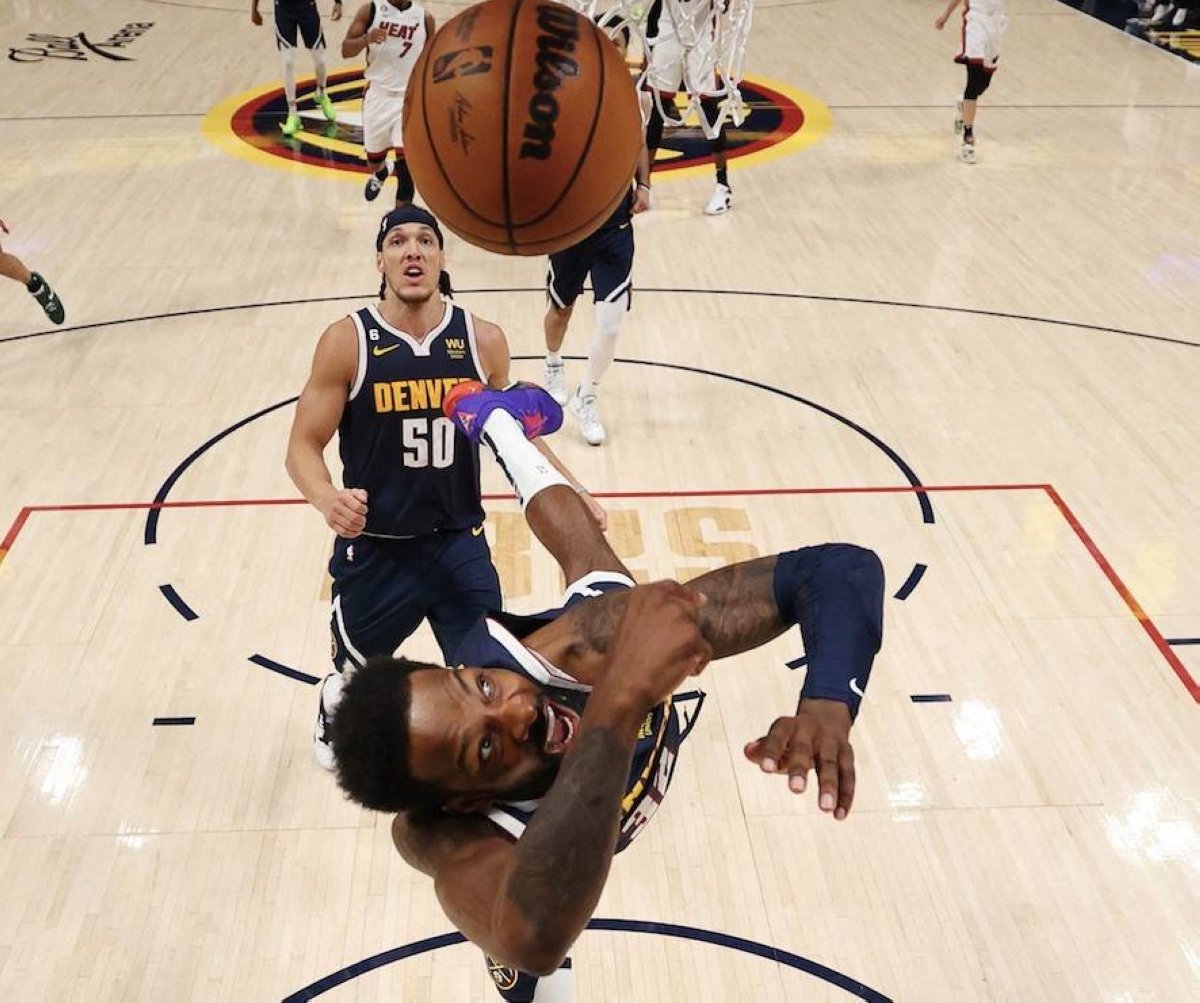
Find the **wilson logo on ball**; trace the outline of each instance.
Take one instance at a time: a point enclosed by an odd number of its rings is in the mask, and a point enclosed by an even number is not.
[[[481,46],[462,49],[440,55],[435,61],[432,72],[432,83],[442,83],[452,79],[488,72],[491,68],[493,50],[491,46]]]
[[[536,70],[533,79],[536,92],[530,99],[528,106],[528,120],[524,128],[524,138],[518,158],[544,160],[549,159],[560,109],[554,93],[562,86],[564,79],[578,77],[579,64],[567,54],[573,52],[579,36],[578,17],[574,12],[557,5],[539,5],[537,23],[541,33],[537,38]]]

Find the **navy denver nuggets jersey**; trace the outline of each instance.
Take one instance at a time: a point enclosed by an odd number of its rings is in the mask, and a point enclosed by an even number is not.
[[[372,304],[351,315],[358,337],[358,371],[339,426],[339,450],[344,469],[343,484],[368,491],[367,536],[413,537],[445,530],[458,530],[481,523],[479,447],[460,435],[441,409],[446,391],[463,380],[486,380],[480,365],[471,315],[447,300],[442,320],[421,342],[388,324]]]
[[[693,726],[704,698],[703,692],[680,693],[651,709],[640,727],[624,796],[616,853],[624,850],[655,813],[672,779],[679,748]],[[582,712],[591,686],[578,682],[523,645],[520,639],[561,614],[561,609],[527,617],[493,613],[477,622],[455,653],[455,663],[469,666],[502,668],[520,673],[554,694],[554,698]],[[495,805],[489,812],[488,819],[515,838],[519,838],[540,802],[536,800]]]

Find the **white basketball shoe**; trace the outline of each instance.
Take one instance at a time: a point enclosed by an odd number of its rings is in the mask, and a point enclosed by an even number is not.
[[[731,189],[726,185],[717,183],[713,194],[706,206],[704,211],[707,216],[714,216],[725,214],[732,208],[733,198]]]
[[[606,432],[598,413],[595,394],[590,394],[584,397],[579,394],[581,388],[577,387],[568,404],[568,408],[577,420],[583,438],[590,444],[596,446],[603,444],[606,437]]]

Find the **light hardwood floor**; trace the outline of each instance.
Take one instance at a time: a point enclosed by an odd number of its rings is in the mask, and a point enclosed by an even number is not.
[[[655,209],[637,222],[636,298],[601,400],[610,441],[593,450],[569,423],[554,444],[587,484],[608,493],[616,546],[644,576],[689,575],[732,559],[837,538],[877,548],[895,594],[920,564],[928,569],[907,599],[888,598],[886,640],[856,732],[860,791],[851,819],[838,826],[743,762],[740,747],[795,701],[798,637],[709,670],[709,699],[660,814],[617,865],[596,916],[713,931],[720,942],[619,929],[587,932],[574,950],[582,1002],[848,1000],[1163,1003],[1200,999],[1200,642],[1200,592],[1200,71],[1050,0],[1013,0],[1002,69],[980,106],[978,165],[953,157],[954,33],[933,31],[934,1],[760,3],[747,71],[828,105],[832,124],[820,142],[768,161],[732,161],[735,211],[706,220],[709,171],[657,180]],[[0,3],[0,46],[29,48],[28,34],[106,38],[131,21],[153,24],[112,59],[0,61],[0,214],[13,232],[2,241],[61,292],[69,323],[53,330],[18,285],[0,282],[0,534],[14,526],[0,571],[0,1000],[278,1001],[360,961],[450,931],[431,889],[391,851],[386,821],[347,804],[310,755],[313,687],[248,660],[254,656],[314,678],[327,672],[326,528],[290,487],[281,459],[292,407],[320,331],[374,292],[373,232],[383,203],[363,203],[357,178],[232,155],[200,127],[211,108],[279,80],[271,33],[232,0]],[[451,239],[449,259],[462,304],[506,328],[523,377],[539,376],[543,261],[496,258]],[[495,1000],[477,950],[459,944],[379,966],[328,990],[321,1000]],[[506,496],[491,501],[488,528],[514,609],[551,605],[559,579]],[[277,404],[200,454],[170,487],[168,502],[275,500],[277,504],[166,508],[148,545],[145,507],[177,468],[212,437]],[[566,347],[581,357],[592,325],[585,300]],[[903,468],[926,486],[978,488],[928,492],[929,522]],[[795,955],[855,981],[838,983],[786,962]],[[198,618],[186,621],[160,590],[167,584]],[[730,937],[787,952],[768,961]],[[151,726],[171,716],[195,717],[194,726]],[[323,22],[335,50],[347,25]],[[506,495],[492,465],[486,490]],[[436,653],[423,632],[412,653]]]

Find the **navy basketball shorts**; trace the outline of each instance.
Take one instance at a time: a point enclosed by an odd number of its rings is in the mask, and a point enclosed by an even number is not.
[[[331,613],[332,651],[335,668],[341,671],[346,662],[358,666],[374,655],[391,655],[413,633],[424,619],[428,619],[443,656],[449,659],[474,624],[486,613],[501,609],[502,602],[498,577],[482,525],[405,540],[398,540],[361,536],[352,540],[337,538],[329,568],[333,580]]]
[[[571,307],[583,290],[585,280],[590,273],[595,302],[619,302],[624,298],[627,310],[631,304],[634,240],[632,223],[628,222],[616,227],[607,227],[593,234],[580,243],[550,256],[547,278],[547,295],[560,308]]]
[[[315,2],[298,4],[276,1],[274,9],[277,48],[296,48],[298,36],[303,39],[305,47],[310,50],[326,48],[318,10]]]

